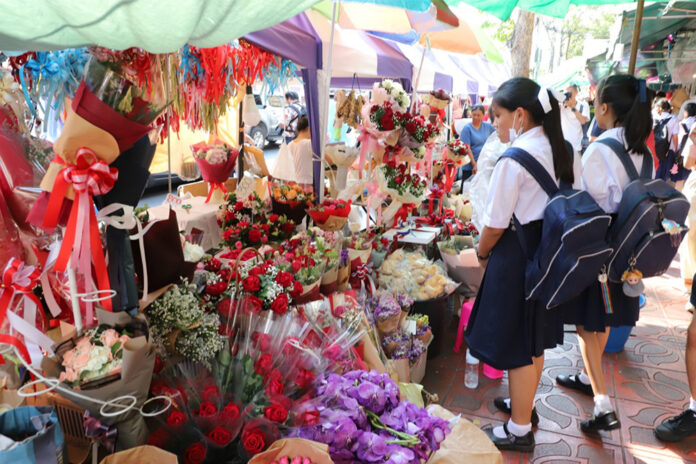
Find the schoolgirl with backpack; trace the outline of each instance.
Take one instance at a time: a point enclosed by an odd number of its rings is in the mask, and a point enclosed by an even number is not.
[[[493,98],[492,105],[495,116],[495,126],[502,143],[512,142],[513,151],[506,151],[494,168],[482,222],[484,226],[477,251],[478,260],[486,270],[468,324],[466,337],[471,355],[496,368],[509,371],[510,401],[496,401],[496,406],[511,414],[511,419],[502,426],[484,429],[499,449],[533,451],[535,442],[531,424],[539,421],[533,408],[535,394],[543,368],[544,350],[563,342],[562,311],[550,311],[539,301],[526,298],[526,268],[529,260],[536,252],[542,239],[542,220],[549,198],[548,193],[523,164],[531,159],[538,171],[544,174],[555,189],[561,184],[579,186],[580,172],[579,157],[576,162],[562,135],[558,98],[549,90],[526,78],[513,78],[502,84]]]
[[[602,357],[611,327],[634,326],[639,316],[639,297],[644,288],[642,279],[662,274],[667,270],[687,229],[684,225],[689,206],[684,196],[663,180],[655,179],[652,155],[645,144],[652,127],[651,104],[654,93],[646,88],[645,82],[625,73],[605,77],[598,85],[595,106],[595,113],[599,126],[606,131],[589,145],[583,157],[582,186],[613,219],[606,239],[613,251],[598,276],[565,310],[564,322],[576,325],[585,371],[578,374],[557,376],[557,383],[594,397],[595,407],[591,418],[580,423],[584,433],[595,433],[620,427],[620,423],[609,398],[604,380]]]

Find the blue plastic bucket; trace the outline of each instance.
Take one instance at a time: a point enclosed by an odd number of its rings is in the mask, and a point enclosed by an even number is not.
[[[604,352],[607,353],[615,353],[623,351],[625,343],[626,343],[633,327],[634,326],[621,326],[619,327],[611,327],[607,343]]]

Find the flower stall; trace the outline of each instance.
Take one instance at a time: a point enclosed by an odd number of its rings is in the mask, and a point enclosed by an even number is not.
[[[450,102],[448,93],[410,94],[411,67],[406,58],[366,34],[344,31],[344,41],[354,36],[373,44],[380,60],[387,60],[398,79],[375,79],[366,93],[345,90],[336,106],[336,127],[346,123],[359,133],[359,146],[320,145],[318,101],[309,102],[314,151],[326,151],[339,174],[330,184],[320,175],[310,184],[266,178],[256,167],[254,150],[243,144],[243,126],[256,118],[250,87],[256,83],[281,87],[299,74],[289,59],[298,58],[308,99],[318,98],[317,51],[278,54],[267,29],[234,42],[205,48],[186,43],[168,53],[152,53],[142,48],[112,49],[99,46],[7,55],[0,87],[0,229],[8,244],[0,250],[0,359],[11,369],[0,369],[0,396],[32,431],[19,433],[0,413],[0,433],[13,439],[12,448],[0,441],[0,462],[12,455],[15,442],[31,447],[35,462],[115,462],[157,456],[185,463],[413,463],[466,461],[466,451],[451,452],[467,421],[429,404],[434,396],[415,393],[428,374],[428,361],[443,351],[452,298],[463,280],[461,234],[473,245],[477,234],[466,215],[467,198],[452,196],[454,170],[470,157],[469,147],[448,139],[442,112]],[[189,146],[192,167],[205,183],[185,185],[154,208],[140,206],[157,144],[171,142],[183,124],[208,135]],[[303,37],[308,44],[320,44],[324,33],[306,27],[319,21],[312,13],[286,21],[278,31]],[[222,115],[237,111],[240,134],[234,141],[216,129]],[[500,462],[501,454],[491,451],[491,462]]]

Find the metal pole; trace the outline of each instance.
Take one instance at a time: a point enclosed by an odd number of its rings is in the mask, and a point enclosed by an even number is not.
[[[321,103],[324,109],[323,113],[323,117],[319,125],[319,136],[323,138],[320,141],[320,168],[321,172],[320,177],[320,185],[318,186],[318,202],[321,203],[324,198],[325,168],[325,135],[328,130],[327,123],[330,94],[330,85],[332,70],[334,36],[336,20],[339,4],[339,0],[334,0],[333,4],[331,28],[328,55],[328,60],[325,79],[326,81],[325,85],[326,95],[324,99]],[[326,127],[326,131],[322,131],[322,127]]]
[[[167,54],[167,67],[166,90],[168,106],[167,107],[167,122],[166,126],[167,134],[167,152],[168,174],[168,193],[172,194],[172,183],[171,160],[171,143],[170,128],[172,115],[171,106],[172,106],[170,93],[171,77],[171,54]]]
[[[635,73],[635,69],[637,53],[639,45],[640,35],[643,15],[644,7],[644,0],[638,0],[634,23],[634,27],[632,44],[629,63],[628,73],[632,75]]]
[[[238,140],[240,148],[239,150],[237,162],[237,185],[240,185],[244,172],[244,140],[245,142],[244,133],[244,124],[242,116],[243,108],[243,103],[244,97],[240,101],[238,108],[238,121],[239,129]]]

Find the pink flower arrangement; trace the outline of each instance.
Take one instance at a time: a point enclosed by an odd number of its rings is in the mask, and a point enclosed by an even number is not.
[[[58,379],[74,386],[84,382],[120,372],[124,344],[132,338],[126,334],[122,334],[111,328],[105,330],[95,329],[78,339],[74,347],[64,353],[61,363],[64,369]]]

